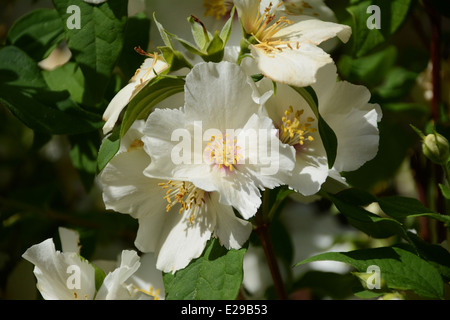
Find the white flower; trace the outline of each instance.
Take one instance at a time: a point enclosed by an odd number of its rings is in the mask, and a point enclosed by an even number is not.
[[[96,288],[96,271],[93,265],[80,256],[79,237],[75,231],[63,228],[59,228],[60,237],[63,251],[56,251],[53,239],[48,239],[31,247],[23,254],[24,258],[35,265],[34,272],[37,279],[37,287],[44,299],[49,300],[94,300],[137,299],[155,298],[155,295],[150,296],[146,290],[140,289],[131,283],[131,279],[141,265],[139,257],[135,251],[129,250],[122,251],[120,266],[106,275],[97,293]],[[156,282],[162,283],[162,274],[158,274],[159,278]],[[145,265],[145,270],[151,270],[152,265]]]
[[[274,81],[300,87],[310,85],[316,81],[316,73],[321,67],[332,62],[331,57],[317,45],[336,36],[343,42],[347,42],[351,34],[351,30],[349,26],[319,20],[309,15],[299,15],[293,2],[285,5],[282,1],[236,0],[234,2],[244,30],[251,42],[249,46],[252,56],[256,59],[258,67],[262,74]]]
[[[279,143],[277,132],[271,120],[263,114],[262,105],[269,95],[259,96],[253,82],[238,65],[227,62],[215,63],[203,63],[196,65],[186,78],[184,107],[180,109],[156,109],[148,118],[143,139],[145,149],[152,159],[151,164],[144,172],[147,176],[162,179],[169,179],[192,182],[196,187],[208,192],[218,191],[219,203],[235,207],[245,220],[254,215],[261,204],[260,189],[271,188],[284,184],[289,177],[294,164],[294,151]]]
[[[103,120],[107,122],[103,125],[103,133],[106,134],[112,130],[119,117],[121,112],[134,96],[152,79],[162,72],[168,69],[169,65],[159,57],[156,55],[150,58],[146,58],[133,77],[131,78],[129,83],[118,92],[110,102],[103,115]]]
[[[190,261],[200,256],[211,236],[216,236],[227,249],[239,249],[248,238],[252,229],[250,223],[236,217],[231,206],[223,205],[218,202],[218,194],[214,192],[207,192],[195,187],[191,182],[149,178],[142,173],[152,160],[143,149],[145,140],[142,131],[144,121],[140,120],[134,123],[121,142],[126,144],[121,150],[108,164],[99,176],[103,189],[103,199],[107,209],[111,209],[123,213],[128,213],[139,221],[139,227],[135,244],[140,251],[147,252],[155,252],[157,268],[165,272],[174,272],[187,266]]]
[[[352,84],[345,81],[337,81],[337,74],[335,64],[330,64],[319,71],[316,83],[312,86],[318,97],[319,111],[323,118],[336,134],[338,144],[336,160],[332,169],[328,169],[328,161],[324,147],[317,128],[318,121],[306,101],[294,90],[289,86],[281,84],[277,86],[277,93],[267,102],[266,106],[269,114],[280,131],[280,140],[296,149],[296,164],[291,179],[287,185],[306,196],[312,195],[317,192],[328,177],[343,181],[339,173],[346,171],[354,171],[377,155],[379,139],[378,123],[381,119],[382,113],[379,105],[369,103],[371,95],[366,87]],[[271,82],[263,79],[260,84],[262,91],[262,87],[270,88]]]

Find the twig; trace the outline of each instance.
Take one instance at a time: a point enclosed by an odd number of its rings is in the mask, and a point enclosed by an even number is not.
[[[287,300],[288,298],[281,275],[276,257],[271,240],[269,230],[269,224],[265,222],[259,211],[256,215],[256,225],[255,232],[259,238],[263,248],[265,255],[271,274],[278,297],[281,300]]]

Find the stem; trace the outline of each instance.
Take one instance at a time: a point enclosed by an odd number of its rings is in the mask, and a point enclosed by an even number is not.
[[[277,294],[278,298],[281,300],[287,300],[288,298],[281,275],[275,253],[273,247],[269,231],[269,224],[264,221],[259,210],[256,216],[256,225],[255,232],[259,238],[263,248],[265,255],[271,274]]]

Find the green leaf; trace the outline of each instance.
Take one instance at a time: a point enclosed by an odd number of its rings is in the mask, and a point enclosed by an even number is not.
[[[318,128],[321,139],[327,154],[328,164],[329,168],[332,168],[336,159],[338,142],[335,134],[331,127],[325,121],[320,114],[319,109],[318,99],[312,87],[296,87],[290,86],[303,97],[311,108],[315,115],[318,120]]]
[[[171,96],[184,90],[184,85],[185,81],[181,78],[173,76],[169,76],[159,75],[151,80],[129,103],[125,112],[121,127],[121,132],[120,137],[123,137],[136,119],[145,119],[150,113],[156,104]]]
[[[398,0],[394,1],[388,0],[368,0],[366,1],[359,1],[357,4],[349,6],[346,10],[353,16],[353,23],[352,27],[354,46],[354,54],[356,57],[360,57],[366,54],[385,42],[395,33],[397,32],[406,19],[411,8],[415,1],[411,0]],[[367,25],[368,19],[371,18],[372,12],[367,13],[368,8],[373,5],[378,6],[379,8],[380,29],[369,29]]]
[[[414,198],[405,197],[399,196],[392,196],[388,197],[384,197],[379,199],[379,204],[382,210],[388,215],[400,221],[402,221],[409,217],[416,217],[423,216],[427,217],[443,222],[447,228],[450,228],[450,216],[444,215],[434,212],[430,209],[426,207],[418,200]]]
[[[192,68],[192,66],[186,59],[181,52],[178,51],[166,46],[162,47],[158,47],[158,48],[161,52],[163,56],[165,61],[169,64],[170,72],[176,71],[183,68]]]
[[[385,78],[389,72],[394,66],[396,62],[398,54],[396,46],[389,46],[381,50],[362,57],[356,58],[350,55],[342,55],[338,60],[337,65],[340,75],[346,80],[353,83],[362,83],[370,88],[379,85]]]
[[[22,17],[14,22],[9,31],[7,37],[7,44],[11,44],[21,49],[29,55],[34,60],[38,62],[46,58],[51,52],[64,38],[64,29],[60,18],[55,9],[37,9]]]
[[[417,250],[421,257],[426,260],[432,265],[436,268],[436,269],[444,278],[448,283],[450,280],[450,252],[446,250],[443,246],[435,244],[431,244],[425,241],[415,234],[410,233],[410,238],[415,245],[414,249],[407,244],[398,244],[397,246],[414,253],[414,250]]]
[[[120,127],[116,127],[111,134],[106,137],[102,143],[99,149],[97,161],[97,170],[98,172],[102,171],[107,164],[114,156],[118,151],[120,147]]]
[[[16,117],[17,117],[26,125],[32,129],[40,132],[52,134],[75,134],[84,133],[96,130],[100,128],[103,122],[99,116],[94,114],[89,113],[79,107],[71,98],[67,91],[50,91],[35,61],[34,61],[20,49],[14,46],[8,46],[0,49],[0,102],[6,105]]]
[[[185,268],[174,273],[167,273],[163,275],[166,295],[166,300],[231,300],[236,299],[243,279],[243,259],[246,249],[234,250],[235,249],[227,250],[219,244],[218,239],[212,239],[208,243],[202,256],[194,260]]]
[[[224,56],[224,47],[225,45],[220,36],[218,31],[216,31],[213,38],[208,45],[208,46],[206,50],[207,54],[202,56],[203,60],[207,62],[214,62],[219,63],[217,62],[223,61],[222,60]]]
[[[224,45],[225,46],[228,42],[229,39],[231,35],[233,24],[234,15],[235,11],[235,8],[234,5],[230,13],[230,17],[224,25],[220,33],[220,38],[221,38]]]
[[[411,290],[420,296],[426,298],[443,299],[444,289],[442,278],[437,270],[429,263],[418,256],[406,250],[395,247],[385,247],[383,248],[378,248],[357,250],[349,252],[330,252],[318,255],[299,262],[296,266],[316,261],[325,261],[329,260],[342,262],[353,266],[360,272],[367,272],[368,266],[378,266],[381,272],[380,276],[385,282],[388,288],[398,290]]]
[[[339,299],[339,300],[348,298],[352,296],[352,289],[356,287],[360,287],[360,284],[356,277],[350,274],[340,274],[329,272],[317,271],[313,270],[307,272],[301,276],[302,277],[293,284],[293,289],[299,289],[304,288],[312,291],[315,296],[324,297],[322,298],[330,297],[333,299]]]
[[[395,99],[400,99],[408,95],[413,87],[416,83],[417,73],[408,70],[404,68],[398,67],[393,67],[387,74],[384,80],[381,85],[375,88],[372,92],[373,95],[377,96],[382,99],[391,101]]]
[[[85,86],[85,79],[83,74],[81,70],[78,65],[74,62],[69,62],[61,66],[56,68],[52,70],[43,70],[42,75],[50,89],[53,91],[62,91],[67,90],[70,94],[73,101],[81,105],[83,101],[84,90]]]
[[[101,287],[106,277],[106,272],[95,265],[91,263],[91,264],[94,268],[95,272],[95,286],[97,292]]]
[[[395,235],[399,235],[407,239],[407,234],[405,229],[399,221],[388,217],[381,217],[364,209],[360,206],[355,204],[348,200],[344,191],[333,195],[328,195],[330,199],[336,207],[347,219],[352,226],[375,238],[386,238]]]
[[[201,51],[205,51],[207,46],[210,41],[211,34],[210,36],[209,32],[206,29],[203,23],[197,18],[191,15],[188,19],[188,21],[191,25],[191,31],[195,42],[198,47]]]
[[[67,44],[75,60],[79,65],[85,76],[86,82],[86,87],[84,100],[85,104],[92,107],[101,102],[108,84],[112,72],[121,53],[124,41],[124,36],[127,19],[127,1],[108,1],[99,5],[92,5],[81,0],[53,0],[53,3],[59,14],[64,24]],[[69,29],[67,25],[67,20],[76,13],[67,13],[67,8],[72,5],[77,5],[80,9],[80,28]]]
[[[171,40],[171,34],[165,30],[162,24],[157,21],[156,16],[156,12],[154,12],[153,17],[153,21],[158,29],[158,30],[163,41],[165,45],[166,46],[174,50],[174,48],[173,44]]]
[[[95,132],[80,135],[70,136],[69,137],[72,147],[70,154],[71,159],[74,166],[80,174],[80,178],[87,192],[89,192],[94,182],[95,176],[97,172],[97,161],[98,151],[100,144],[100,137],[98,131],[93,131]]]

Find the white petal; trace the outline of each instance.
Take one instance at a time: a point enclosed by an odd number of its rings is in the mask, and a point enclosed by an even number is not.
[[[212,128],[221,130],[242,128],[249,117],[254,113],[258,112],[259,106],[258,93],[253,82],[238,65],[224,61],[218,64],[210,63],[202,63],[195,66],[186,78],[185,95],[185,110],[187,121],[198,121],[202,119],[203,129]]]
[[[294,149],[281,143],[278,137],[278,130],[275,128],[271,119],[264,116],[258,116],[255,114],[249,120],[246,125],[237,137],[237,144],[241,147],[241,151],[245,159],[245,164],[237,166],[237,169],[251,176],[251,180],[261,189],[268,188],[273,188],[280,185],[286,184],[290,177],[295,164],[295,153]],[[257,133],[256,137],[257,141],[253,141],[247,142],[248,137],[252,137],[251,132]],[[242,141],[245,145],[241,145]]]
[[[103,198],[106,208],[123,213],[128,213],[135,218],[141,217],[151,213],[165,210],[166,202],[163,198],[166,192],[157,185],[161,181],[147,177],[143,173],[144,169],[150,164],[150,157],[146,154],[144,150],[133,150],[133,151],[121,153],[115,156],[104,169],[99,176],[99,180],[103,188]]]
[[[232,179],[222,179],[222,183],[216,184],[216,190],[220,195],[219,202],[223,204],[233,206],[240,214],[244,219],[248,219],[255,215],[261,204],[261,195],[259,190],[248,175],[237,170],[234,171]]]
[[[286,48],[281,52],[274,51],[273,54],[267,54],[261,49],[251,45],[251,51],[257,62],[260,71],[267,77],[276,82],[283,83],[295,86],[301,87],[310,85],[316,81],[316,74],[319,69],[325,65],[332,62],[331,57],[321,49],[311,44],[302,44],[298,49],[294,48],[292,49]]]
[[[103,128],[103,133],[105,134],[112,130],[122,111],[129,102],[151,79],[155,78],[157,74],[161,73],[169,67],[167,63],[158,59],[154,65],[154,58],[147,58],[140,67],[127,85],[118,92],[110,102],[103,115],[103,120],[106,121]]]
[[[113,98],[108,105],[103,115],[103,120],[106,121],[103,127],[103,133],[105,134],[111,131],[114,127],[114,126],[118,119],[122,111],[131,99],[132,94],[135,89],[136,83],[129,83],[119,91]]]
[[[251,32],[254,26],[253,23],[259,15],[260,11],[260,0],[234,0],[234,4],[236,8],[239,18],[243,27],[246,32]]]
[[[59,232],[62,249],[63,252],[74,252],[79,254],[81,246],[79,245],[80,240],[78,232],[77,232],[73,230],[61,227],[59,227],[58,230]]]
[[[52,239],[47,239],[41,243],[31,247],[21,256],[35,265],[34,272],[37,279],[37,286],[44,299],[49,300],[93,299],[95,294],[95,270],[86,260],[82,260],[78,254],[72,252],[64,253],[55,250],[55,246]]]
[[[293,169],[293,173],[288,186],[305,196],[309,196],[318,192],[323,184],[326,180],[329,172],[328,163],[322,143],[319,138],[314,140],[314,145],[317,149],[310,148],[297,153],[297,159],[295,168]]]
[[[235,216],[231,206],[222,205],[218,201],[218,194],[214,192],[211,195],[211,201],[210,201],[212,209],[216,214],[217,219],[216,228],[214,233],[219,239],[220,243],[228,249],[240,249],[242,246],[248,239],[252,230],[252,224]]]
[[[165,208],[163,211],[156,212],[156,211],[151,214],[139,218],[139,225],[135,241],[136,248],[143,252],[156,252],[159,245],[164,237],[163,233],[166,227],[166,221],[170,214],[177,215],[178,211],[180,207],[176,206],[177,207],[172,208],[171,212],[166,212]]]
[[[201,213],[195,217],[192,224],[189,220],[190,216],[190,211],[184,211],[180,216],[177,212],[161,213],[167,215],[167,219],[162,229],[160,237],[160,244],[158,250],[155,252],[157,256],[157,268],[164,272],[174,272],[187,266],[191,260],[199,257],[206,246],[206,242],[210,239],[216,223],[215,217],[210,211],[208,202],[202,206]]]
[[[137,271],[140,265],[139,257],[135,251],[129,250],[123,250],[122,253],[121,262],[120,266],[111,273],[106,276],[96,296],[96,300],[115,300],[132,299],[132,295],[128,289],[124,284],[133,273]]]
[[[162,272],[156,268],[156,259],[154,253],[145,253],[140,256],[140,260],[141,264],[138,270],[128,279],[127,283],[131,284],[135,287],[153,294],[155,299],[163,300],[165,296],[165,292],[163,280],[162,276]]]
[[[336,134],[338,141],[338,147],[336,161],[334,166],[339,171],[352,171],[357,169],[377,155],[378,150],[379,136],[378,123],[381,119],[382,113],[380,105],[368,103],[371,97],[370,91],[366,87],[349,83],[345,81],[341,81],[332,83],[328,81],[329,85],[328,88],[320,84],[325,77],[332,74],[331,68],[323,68],[324,73],[319,75],[320,79],[317,84],[313,85],[314,90],[318,93],[319,99],[319,108],[324,119]]]
[[[325,4],[323,0],[306,0],[308,1],[302,0],[284,0],[285,6],[284,14],[289,16],[289,19],[293,15],[306,15],[310,16],[315,17],[321,20],[326,21],[336,22],[336,18],[334,12]],[[308,5],[304,5],[305,2]]]
[[[133,143],[137,142],[136,141],[141,139],[144,134],[143,131],[145,124],[145,120],[136,120],[121,139],[120,141],[120,145],[118,153],[125,152],[129,150]]]
[[[282,29],[275,34],[272,38],[280,38],[284,40],[298,41],[301,45],[307,43],[317,45],[325,41],[337,36],[342,42],[346,43],[349,39],[352,32],[350,27],[346,25],[323,21],[306,16],[297,16],[294,23]]]

